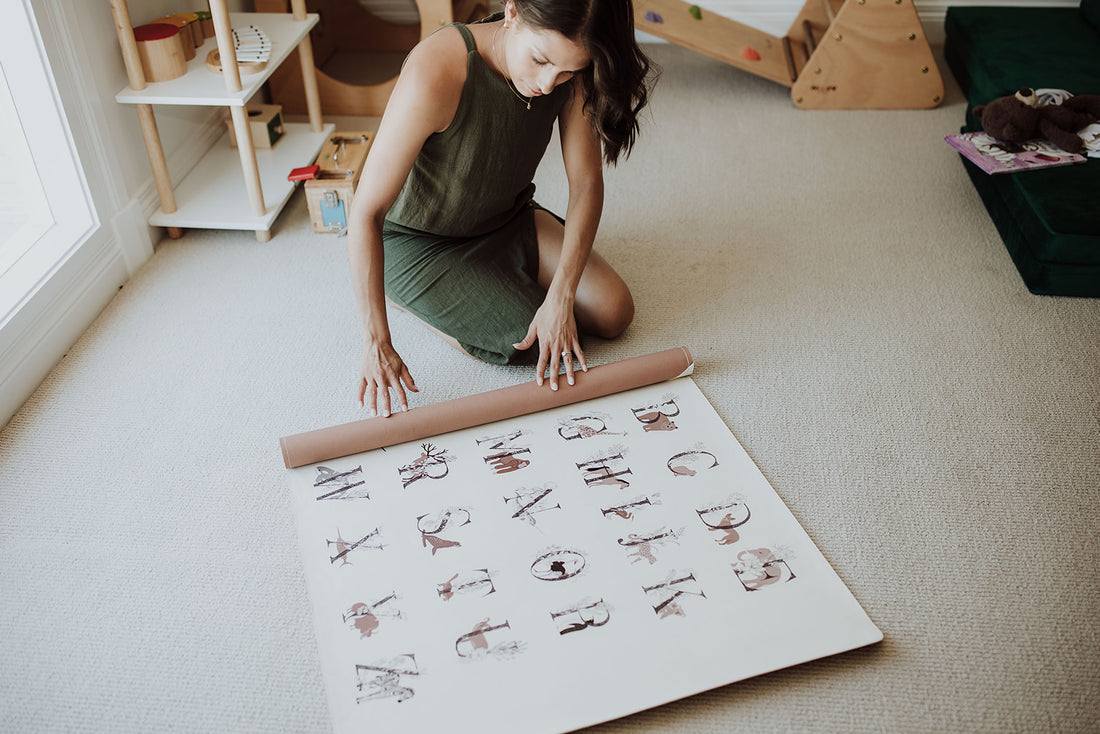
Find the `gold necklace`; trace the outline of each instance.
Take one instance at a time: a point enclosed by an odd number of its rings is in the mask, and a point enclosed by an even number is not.
[[[529,110],[531,109],[531,98],[526,98],[519,94],[511,82],[506,80],[508,88],[512,91],[513,95],[517,97],[520,101],[526,105],[526,109]]]
[[[505,83],[508,88],[516,98],[526,105],[527,110],[531,110],[531,98],[526,98],[521,95],[508,77],[506,68],[496,51],[496,45],[497,37],[504,26],[501,26],[494,35],[492,45],[492,53],[497,58],[497,62],[503,73]]]

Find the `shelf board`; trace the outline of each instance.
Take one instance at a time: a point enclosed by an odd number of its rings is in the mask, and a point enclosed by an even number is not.
[[[287,176],[293,168],[309,165],[315,160],[323,144],[334,131],[334,124],[324,125],[322,133],[313,133],[307,123],[284,123],[286,133],[272,149],[255,149],[266,210],[264,216],[255,216],[244,181],[239,151],[230,146],[227,131],[174,190],[178,211],[169,214],[159,210],[148,221],[154,226],[206,229],[268,230],[294,191],[297,182],[287,182]]]
[[[238,92],[228,92],[222,74],[211,72],[206,66],[206,55],[219,47],[214,37],[206,39],[203,45],[196,49],[196,56],[187,63],[187,73],[175,79],[161,82],[149,82],[144,90],[139,91],[126,87],[116,95],[116,102],[131,104],[190,105],[203,106],[243,106],[295,48],[318,21],[318,14],[308,14],[306,19],[301,21],[294,20],[292,15],[281,13],[230,13],[230,19],[233,29],[254,25],[263,30],[273,45],[271,56],[264,70],[253,74],[241,74],[242,90]]]

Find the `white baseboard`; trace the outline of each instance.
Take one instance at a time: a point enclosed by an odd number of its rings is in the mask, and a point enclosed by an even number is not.
[[[146,214],[139,199],[131,199],[127,204],[112,220],[116,241],[119,243],[121,254],[129,274],[133,275],[153,254],[152,240]]]

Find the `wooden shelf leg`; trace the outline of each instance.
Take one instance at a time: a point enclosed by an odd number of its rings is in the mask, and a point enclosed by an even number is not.
[[[135,90],[143,90],[146,86],[146,82],[126,0],[111,0],[111,7],[118,37],[131,88]]]
[[[303,80],[303,85],[311,130],[316,133],[322,132],[323,127],[319,89],[316,77],[316,70],[310,37],[306,35],[299,44],[298,49]]]
[[[324,127],[321,115],[320,93],[316,76],[316,70],[312,46],[311,38],[308,34],[299,42],[298,49],[303,86],[311,129],[314,133],[320,133]],[[296,20],[305,20],[307,15],[305,0],[291,0],[292,17]]]
[[[255,216],[263,216],[267,211],[264,203],[257,160],[246,109],[242,106],[234,106],[230,108],[246,187]]]
[[[177,209],[166,161],[154,115],[152,104],[137,104],[136,107],[148,156],[152,170],[162,211],[166,213],[174,213]]]
[[[225,0],[213,0],[209,3],[215,31],[215,35],[222,64],[222,73],[228,92],[239,92],[242,88],[239,67],[237,63],[235,47],[233,39],[231,22]]]

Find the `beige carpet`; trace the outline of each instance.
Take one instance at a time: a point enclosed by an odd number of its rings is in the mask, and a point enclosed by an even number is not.
[[[665,71],[634,157],[608,175],[608,198],[598,247],[622,272],[637,296],[637,321],[620,341],[588,343],[589,361],[601,363],[684,344],[697,356],[696,381],[886,636],[879,645],[747,681],[600,727],[599,732],[1094,732],[1100,729],[1100,301],[1039,297],[1027,293],[953,151],[941,140],[963,120],[963,99],[950,78],[947,101],[934,111],[808,113],[793,108],[785,89],[677,48],[651,47]],[[342,238],[312,235],[300,192],[277,222],[273,241],[259,245],[251,233],[197,232],[163,244],[0,435],[0,729],[6,732],[325,731],[328,715],[277,437],[361,417],[352,395],[360,346]],[[486,366],[457,355],[405,315],[392,314],[395,340],[422,389],[415,406],[528,380],[527,370]],[[541,202],[560,208],[566,195],[559,159],[551,154],[539,176]]]

